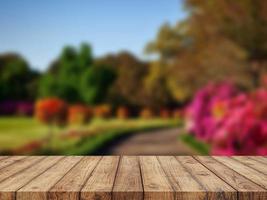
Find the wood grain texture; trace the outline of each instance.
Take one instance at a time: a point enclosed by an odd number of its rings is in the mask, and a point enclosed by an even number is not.
[[[9,157],[7,156],[0,156],[0,161],[5,159]]]
[[[119,156],[104,156],[100,161],[97,166],[88,180],[85,184],[81,191],[81,199],[84,200],[111,200],[112,196],[112,191],[116,175],[119,162]]]
[[[264,188],[267,189],[267,176],[261,173],[254,169],[247,166],[236,160],[229,157],[223,156],[214,156],[214,158],[225,165],[234,170],[240,174],[244,176],[248,179],[259,185]]]
[[[74,167],[49,191],[49,199],[54,200],[79,200],[80,195],[80,191],[83,186],[98,163],[102,157],[98,156],[94,156],[96,157],[85,157]]]
[[[261,162],[267,165],[267,158],[263,156],[249,156],[250,158],[259,162]]]
[[[169,156],[99,156],[37,156],[33,157],[21,156],[0,157],[0,200],[87,200],[144,200],[195,200],[237,200],[267,200],[267,157],[250,157],[252,156],[238,157],[180,156],[181,157]]]
[[[211,171],[238,191],[239,195],[238,196],[240,200],[255,199],[257,199],[262,200],[267,199],[267,191],[261,187],[246,178],[235,171],[224,165],[213,158],[208,156],[196,156],[195,158],[205,166]]]
[[[64,157],[55,156],[57,157],[50,157],[52,158],[47,157],[23,171],[12,176],[0,183],[0,200],[15,200],[15,192],[26,184],[33,179],[42,173],[61,159]]]
[[[136,200],[142,200],[143,198],[143,191],[142,180],[139,166],[139,162],[138,157],[134,156],[123,156],[121,159],[119,167],[117,173],[117,177],[115,181],[113,189],[112,198],[114,200],[129,200],[127,199]]]
[[[24,159],[17,160],[16,158],[11,161],[12,164],[10,164],[0,170],[0,182],[13,175],[33,165],[37,162],[45,158],[40,156],[39,156],[36,156],[32,157],[28,157]]]
[[[215,200],[221,199],[226,200],[224,199],[232,200],[237,199],[237,191],[221,179],[219,178],[213,173],[201,164],[196,160],[190,156],[179,156],[181,157],[176,157],[178,161],[182,164],[199,183],[205,188],[207,196],[206,198],[208,199]]]
[[[81,160],[82,157],[77,156],[75,157],[66,157],[58,162],[52,167],[33,180],[17,191],[17,194],[16,199],[19,200],[44,200],[48,199],[48,192],[70,169]]]
[[[18,161],[26,158],[26,156],[13,156],[11,157],[2,157],[2,159],[0,161],[0,169],[1,169]]]
[[[234,156],[231,158],[233,158],[246,165],[247,166],[248,166],[266,175],[267,175],[267,164],[265,164],[261,162],[257,161],[253,159],[250,158],[252,157],[242,156]]]
[[[156,156],[140,156],[140,164],[143,181],[144,193],[144,199],[147,200],[170,200],[175,198],[175,192],[170,183],[168,180],[167,176],[161,166]]]
[[[206,191],[205,190],[183,166],[178,162],[174,156],[159,156],[158,159],[172,186],[175,191],[175,199],[178,200],[182,200],[201,199],[205,199],[206,195]]]

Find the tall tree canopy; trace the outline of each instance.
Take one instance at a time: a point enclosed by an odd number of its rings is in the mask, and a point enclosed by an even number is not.
[[[219,81],[229,79],[235,82],[239,85],[247,88],[258,85],[261,74],[266,71],[267,49],[267,40],[265,36],[267,32],[267,1],[257,0],[207,0],[203,1],[197,0],[184,0],[185,6],[188,12],[188,16],[184,20],[173,26],[166,24],[162,26],[155,40],[148,44],[146,50],[150,53],[157,53],[160,57],[160,61],[168,77],[168,87],[170,87],[172,93],[177,100],[183,100],[188,98],[193,94],[196,89],[210,81]]]
[[[148,72],[148,63],[143,62],[139,60],[134,56],[128,52],[122,52],[116,55],[108,55],[97,60],[96,63],[103,65],[109,66],[116,71],[117,77],[115,81],[110,90],[108,99],[111,103],[119,105],[123,104],[130,105],[142,105],[144,102],[143,90],[144,88],[144,80]]]
[[[115,75],[111,70],[106,70],[105,66],[99,66],[95,64],[93,59],[91,47],[86,44],[82,44],[78,50],[74,48],[69,46],[64,48],[61,54],[57,60],[53,62],[47,72],[42,78],[40,84],[39,92],[41,97],[50,97],[52,96],[61,98],[71,103],[82,102],[92,104],[96,104],[102,102],[106,95]]]
[[[11,54],[6,54],[0,55],[0,100],[33,100],[36,96],[37,82],[40,74],[33,70],[31,70],[26,60],[17,54],[9,53]]]

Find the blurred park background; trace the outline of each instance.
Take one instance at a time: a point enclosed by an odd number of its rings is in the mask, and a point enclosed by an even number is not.
[[[267,155],[267,1],[259,0],[205,0],[135,1],[70,1],[66,0],[37,2],[32,0],[20,1],[1,1],[0,11],[0,154],[11,155],[23,154],[42,155],[134,154],[219,155]]]

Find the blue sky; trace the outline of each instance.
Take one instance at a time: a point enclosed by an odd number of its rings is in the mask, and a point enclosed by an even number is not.
[[[115,53],[122,50],[127,50],[132,52],[141,58],[145,58],[143,54],[144,45],[155,37],[158,29],[163,23],[167,22],[174,24],[177,20],[182,19],[185,15],[182,5],[182,0],[46,0],[42,1],[34,0],[0,0],[0,53],[11,52],[17,52],[24,56],[29,62],[33,68],[40,70],[46,69],[51,61],[57,57],[63,46],[68,45],[78,46],[82,42],[89,42],[93,47],[94,55],[99,56],[109,53]]]

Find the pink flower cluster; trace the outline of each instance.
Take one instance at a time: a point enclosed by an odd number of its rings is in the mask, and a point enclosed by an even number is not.
[[[210,84],[197,92],[191,104],[188,106],[186,114],[187,122],[187,129],[199,139],[211,144],[212,150],[211,154],[218,155],[267,155],[267,89],[259,89],[250,93],[239,92],[231,83],[221,83],[219,84]]]

